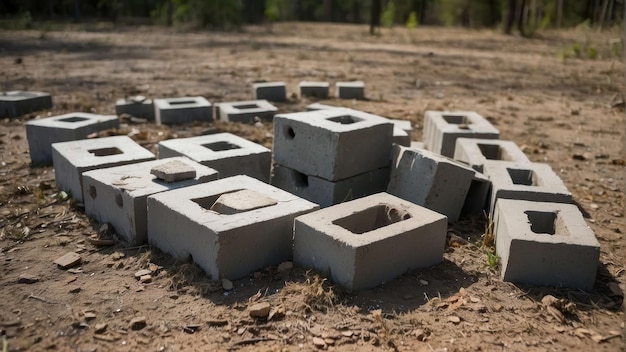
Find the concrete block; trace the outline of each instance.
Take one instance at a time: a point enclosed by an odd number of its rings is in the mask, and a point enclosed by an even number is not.
[[[409,134],[407,134],[407,132],[400,128],[394,125],[393,132],[393,137],[392,142],[402,146],[409,147],[410,147],[411,143],[411,138]]]
[[[26,133],[28,141],[31,160],[32,164],[37,165],[48,165],[52,163],[52,150],[51,145],[54,143],[78,140],[86,138],[89,134],[110,129],[119,128],[119,120],[117,116],[108,116],[76,112],[74,113],[66,114],[47,118],[31,120],[26,123]]]
[[[505,281],[527,284],[547,286],[567,287],[586,290],[591,290],[594,284],[599,262],[600,246],[592,230],[587,226],[579,209],[574,204],[565,204],[501,199],[497,204],[494,225],[496,240],[496,250],[501,259],[501,277]]]
[[[491,181],[483,174],[476,171],[472,180],[461,211],[461,214],[470,216],[488,213],[488,204],[489,193],[491,189]]]
[[[393,123],[395,127],[397,127],[401,129],[406,132],[409,136],[412,134],[413,128],[411,123],[412,122],[408,120],[390,119],[388,120]]]
[[[459,217],[475,174],[474,170],[453,160],[431,152],[394,145],[390,180],[387,192],[414,203],[446,215],[451,222],[457,221]]]
[[[292,258],[293,232],[293,222],[295,217],[318,209],[317,205],[277,188],[247,176],[236,176],[211,182],[157,194],[148,198],[148,239],[151,244],[179,259],[187,259],[191,257],[214,281],[223,278],[238,279],[267,266],[276,265]],[[242,191],[251,191],[241,194],[247,199],[240,199],[236,202],[240,204],[258,203],[254,195],[273,200],[275,204],[257,207],[250,210],[242,209],[232,214],[221,214],[211,209],[219,198],[226,194]]]
[[[271,151],[260,145],[229,133],[219,133],[203,136],[166,140],[158,143],[158,154],[160,159],[168,158],[176,156],[185,156],[199,163],[219,171],[221,178],[239,175],[247,175],[265,182],[269,182],[271,163]]]
[[[424,119],[423,139],[427,150],[452,158],[454,155],[456,139],[461,137],[487,139],[499,139],[499,131],[492,126],[487,120],[475,112],[467,111],[426,111]]]
[[[446,217],[437,213],[385,193],[380,193],[337,205],[312,213],[297,217],[294,226],[294,262],[298,265],[330,274],[333,281],[351,290],[360,290],[370,288],[395,278],[408,270],[433,266],[442,261],[447,229]]]
[[[257,83],[253,84],[254,99],[259,100],[264,100],[276,102],[283,102],[287,100],[286,86],[284,82],[264,82],[262,83]]]
[[[219,103],[216,110],[217,110],[220,120],[226,122],[254,123],[257,118],[260,120],[271,121],[278,110],[278,109],[266,100],[255,100],[251,101],[227,102]]]
[[[385,191],[389,180],[390,169],[388,167],[378,169],[337,181],[329,181],[319,177],[310,176],[278,164],[274,164],[272,169],[271,184],[298,196],[318,204],[323,208],[336,204],[373,194]]]
[[[6,92],[0,92],[0,118],[11,118],[18,117],[31,112],[52,108],[52,99],[50,93],[31,91],[10,91]]]
[[[336,89],[335,96],[340,99],[350,99],[365,100],[365,85],[363,81],[351,81],[349,82],[336,82]]]
[[[484,165],[484,174],[492,181],[492,187],[489,210],[492,215],[498,199],[512,199],[534,201],[539,202],[572,203],[571,193],[567,189],[563,182],[554,172],[548,164],[538,163],[520,163],[501,161],[499,162],[491,162]]]
[[[152,100],[141,96],[136,96],[117,100],[115,108],[116,112],[116,115],[121,116],[119,115],[126,114],[135,117],[145,119],[151,121],[155,121],[155,110],[154,105]]]
[[[330,109],[343,108],[320,103],[313,103],[308,105],[307,104],[306,110],[309,111],[325,110]]]
[[[218,172],[184,157],[178,157],[161,160],[155,160],[126,165],[94,170],[83,173],[83,189],[85,209],[86,214],[102,223],[109,222],[115,229],[117,234],[133,245],[137,245],[147,242],[147,197],[153,194],[215,180],[218,178]],[[172,163],[178,163],[183,168],[191,168],[195,175],[191,178],[170,182],[163,181],[151,173],[153,169]]]
[[[319,82],[303,81],[299,83],[300,97],[313,97],[321,99],[326,99],[329,95],[329,82]]]
[[[156,125],[179,124],[188,123],[194,121],[198,121],[211,122],[213,118],[212,115],[213,111],[211,103],[202,97],[198,96],[199,97],[185,97],[161,99],[154,99],[155,117]]]
[[[426,150],[424,143],[425,142],[417,141],[411,141],[410,148],[415,149],[421,149]]]
[[[110,137],[56,143],[52,144],[52,153],[56,184],[59,190],[69,191],[73,199],[79,202],[83,202],[82,185],[82,174],[87,171],[147,161],[155,158],[153,154],[126,136],[114,136]]]
[[[465,163],[479,172],[483,172],[484,164],[490,161],[510,161],[520,163],[529,163],[530,161],[521,149],[514,142],[505,140],[489,139],[457,138],[454,156],[455,160]]]
[[[363,112],[349,109],[331,109],[324,110],[275,115],[274,123],[273,157],[276,163],[298,171],[307,175],[315,176],[331,181],[337,181],[388,166],[392,142],[393,124],[384,118]]]

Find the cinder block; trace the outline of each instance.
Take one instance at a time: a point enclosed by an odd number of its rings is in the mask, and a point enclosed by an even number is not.
[[[390,180],[387,192],[414,203],[446,215],[451,222],[457,221],[460,215],[475,173],[472,169],[453,160],[428,151],[415,149],[394,145],[393,150],[393,157]]]
[[[296,217],[294,227],[294,262],[299,265],[330,274],[334,282],[352,290],[360,290],[370,288],[395,278],[408,270],[433,266],[442,261],[447,229],[446,217],[442,215],[385,193],[381,193],[340,204],[305,215]]]
[[[329,181],[322,178],[307,175],[275,163],[272,169],[271,184],[298,196],[318,204],[323,208],[336,204],[373,194],[385,191],[389,180],[390,169],[388,167],[378,169],[337,181]]]
[[[312,111],[323,110],[340,108],[342,107],[338,107],[320,103],[313,103],[308,105],[307,104],[306,110],[308,111]]]
[[[255,100],[251,101],[227,102],[219,103],[216,110],[217,110],[220,120],[226,122],[254,123],[256,118],[267,121],[271,121],[278,110],[278,109],[266,100]]]
[[[266,266],[275,265],[292,258],[293,232],[294,217],[319,209],[317,205],[277,188],[247,176],[235,176],[228,178],[158,194],[148,197],[148,239],[151,244],[179,259],[187,259],[191,256],[196,263],[214,280],[221,278],[238,279]],[[228,215],[210,210],[221,196],[247,189],[247,199],[237,201],[245,208]],[[255,195],[273,200],[276,204],[259,207],[246,211],[247,204],[258,202],[254,199]]]
[[[491,189],[491,182],[485,175],[476,171],[472,180],[462,209],[460,214],[467,215],[479,215],[489,211],[488,208],[489,202],[488,204],[489,193]]]
[[[303,81],[299,83],[300,97],[313,97],[317,98],[324,99],[328,98],[329,94],[329,82],[319,82]]]
[[[409,147],[410,147],[411,143],[411,138],[409,134],[407,134],[407,132],[400,128],[394,125],[393,132],[393,137],[392,142],[402,146]]]
[[[29,146],[31,161],[33,165],[48,165],[52,163],[52,150],[51,145],[54,143],[78,140],[86,138],[89,134],[109,129],[119,128],[119,120],[117,116],[108,116],[76,112],[73,113],[40,119],[31,120],[26,123],[26,132]]]
[[[155,121],[155,110],[153,102],[151,99],[147,99],[144,97],[138,96],[136,97],[130,97],[123,99],[117,100],[115,108],[116,110],[116,115],[121,116],[119,115],[126,114],[135,117],[145,119],[151,121]]]
[[[187,97],[160,99],[154,99],[155,117],[156,125],[179,124],[188,123],[194,121],[199,121],[212,122],[212,104],[203,97],[197,96],[199,97]]]
[[[492,181],[492,188],[490,202],[490,215],[495,210],[495,206],[498,199],[512,199],[534,201],[539,202],[572,203],[571,194],[567,189],[563,182],[554,172],[548,164],[538,163],[520,163],[502,161],[498,162],[491,162],[484,165],[484,174]]]
[[[282,102],[286,101],[286,86],[284,82],[264,82],[262,83],[257,83],[253,84],[254,99],[259,100],[264,100],[276,102]]]
[[[395,127],[402,129],[404,131],[410,136],[413,130],[412,126],[411,121],[407,120],[391,119],[388,120],[393,123]]]
[[[600,246],[592,230],[587,226],[579,209],[574,204],[565,204],[501,199],[497,204],[494,224],[496,240],[496,250],[501,259],[501,277],[505,281],[527,284],[576,288],[590,291],[593,287],[599,262]]]
[[[487,120],[475,112],[467,111],[425,111],[423,138],[426,148],[430,151],[452,158],[454,155],[456,139],[461,137],[487,139],[499,139],[499,131],[492,126]]]
[[[352,81],[348,82],[337,82],[335,86],[336,86],[336,91],[335,96],[340,99],[354,99],[361,100],[365,99],[365,85],[363,81]]]
[[[31,91],[10,91],[6,92],[0,92],[0,118],[11,118],[18,117],[31,112],[52,108],[52,99],[50,93]]]
[[[370,171],[389,166],[392,141],[393,125],[385,118],[359,111],[348,109],[330,109],[324,110],[276,115],[274,121],[273,157],[276,163],[298,171],[305,174],[322,178],[331,181],[338,181]]]
[[[83,172],[83,189],[85,209],[86,214],[102,223],[108,222],[113,225],[117,234],[133,245],[141,244],[147,241],[147,197],[157,193],[215,180],[219,177],[217,171],[183,157],[149,161],[132,164]],[[182,168],[191,168],[195,175],[190,178],[173,182],[167,182],[152,174],[153,169],[169,164],[174,162],[180,164]]]
[[[158,154],[160,159],[178,156],[185,156],[199,163],[219,171],[221,178],[239,175],[247,175],[265,182],[269,182],[271,163],[271,151],[260,145],[229,133],[219,133],[203,136],[166,140],[158,143]]]
[[[56,143],[52,144],[52,153],[57,189],[71,192],[72,198],[79,202],[83,202],[82,185],[82,174],[87,171],[123,165],[156,159],[153,154],[126,136],[115,136],[111,137]]]
[[[483,172],[484,164],[490,161],[510,161],[520,163],[529,163],[530,161],[521,149],[514,142],[505,140],[489,139],[457,138],[454,156],[455,160],[465,163],[479,172]]]

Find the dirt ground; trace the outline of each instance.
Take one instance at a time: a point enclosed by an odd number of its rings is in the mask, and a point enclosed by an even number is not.
[[[424,110],[473,110],[488,118],[500,131],[501,138],[516,141],[533,161],[548,163],[565,182],[601,244],[601,258],[593,291],[519,285],[503,282],[481,246],[485,219],[463,219],[450,227],[444,262],[435,267],[408,273],[375,289],[353,293],[325,281],[321,274],[294,267],[266,268],[233,283],[235,288],[226,292],[221,282],[213,282],[193,264],[174,262],[169,256],[147,246],[129,247],[123,243],[97,248],[89,240],[99,229],[85,214],[81,206],[59,196],[51,167],[30,167],[24,123],[38,114],[0,121],[0,323],[4,351],[33,350],[65,351],[300,350],[500,351],[624,351],[623,295],[626,279],[624,200],[625,178],[624,116],[621,92],[624,88],[624,64],[612,49],[623,35],[619,30],[599,32],[576,29],[543,33],[531,40],[490,31],[432,28],[382,30],[381,36],[369,37],[366,26],[284,23],[272,27],[247,27],[240,33],[177,32],[151,27],[132,28],[93,24],[51,31],[0,31],[0,90],[40,90],[52,93],[55,107],[41,117],[77,111],[113,114],[115,99],[136,94],[159,98],[201,94],[213,102],[251,99],[251,83],[261,80],[282,80],[288,84],[289,102],[277,105],[282,112],[299,111],[313,101],[296,98],[297,83],[302,80],[338,81],[364,79],[368,101],[324,100],[327,104],[351,107],[391,118],[409,120],[415,125],[414,140],[420,140]],[[160,139],[196,136],[213,126],[206,124],[166,127],[124,119],[116,134],[127,134],[153,152]],[[272,125],[252,126],[215,122],[215,126],[271,147]],[[78,251],[82,259],[81,267],[61,271],[52,261],[69,251]],[[256,303],[269,303],[271,311],[267,319],[251,318],[248,308]],[[144,268],[152,273],[152,282],[140,283],[134,274]],[[555,296],[556,303],[541,302],[545,295]]]

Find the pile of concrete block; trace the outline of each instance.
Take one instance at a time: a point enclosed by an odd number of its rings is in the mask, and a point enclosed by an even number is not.
[[[274,102],[285,102],[287,98],[286,82],[277,81],[279,82],[262,82],[253,84],[253,91],[254,99],[261,100],[266,100]],[[362,100],[366,99],[365,94],[365,83],[362,81],[346,81],[344,82],[336,82],[335,87],[335,97],[339,99],[353,99]],[[329,94],[329,82],[323,82],[301,81],[298,85],[300,97],[310,97],[322,99],[328,98]]]

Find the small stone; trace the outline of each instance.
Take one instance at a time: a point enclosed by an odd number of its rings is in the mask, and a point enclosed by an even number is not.
[[[460,317],[456,316],[449,316],[448,319],[448,321],[454,324],[459,324],[461,321]]]
[[[283,262],[277,267],[277,271],[280,272],[285,272],[291,270],[293,267],[293,262],[289,261],[285,261],[287,262]]]
[[[25,284],[31,284],[35,283],[39,281],[39,279],[38,277],[31,274],[21,274],[18,279],[18,283]]]
[[[260,302],[262,303],[257,303],[249,307],[249,313],[251,317],[258,318],[264,318],[268,316],[270,312],[271,308],[271,305],[267,302]]]
[[[81,287],[75,286],[73,287],[72,287],[68,290],[70,294],[71,293],[79,293],[81,291]]]
[[[146,269],[143,269],[138,271],[134,273],[135,278],[139,279],[144,276],[149,275],[152,273],[150,270]]]
[[[68,269],[80,264],[81,260],[81,259],[80,255],[74,252],[69,252],[67,253],[61,257],[57,258],[54,262],[56,264],[62,269]]]
[[[354,332],[349,330],[347,331],[343,331],[342,330],[341,335],[346,337],[350,337],[354,335]]]
[[[108,326],[107,323],[97,323],[94,328],[94,332],[97,334],[101,334],[105,332]]]
[[[141,317],[137,317],[133,318],[130,322],[130,326],[131,330],[140,330],[144,328],[147,325],[145,316],[144,318],[142,315]]]
[[[327,346],[326,341],[325,343],[324,339],[318,337],[314,337],[313,339],[313,343],[316,347],[321,348],[326,348]]]
[[[68,277],[65,281],[66,284],[69,284],[77,280],[78,276],[73,276],[75,275]]]
[[[425,286],[429,285],[429,282],[425,280],[421,279],[419,281],[420,286]]]
[[[139,280],[140,283],[150,283],[152,280],[152,276],[150,275],[144,275],[140,277]]]
[[[114,252],[111,256],[111,258],[115,261],[117,261],[125,257],[125,254],[121,252]]]
[[[156,166],[151,169],[150,173],[155,176],[159,179],[169,183],[190,179],[196,178],[196,170],[192,167],[183,162],[178,160],[173,161],[167,162]]]
[[[85,320],[88,321],[92,320],[96,318],[96,314],[95,313],[90,311],[87,311],[83,313]]]
[[[222,287],[225,291],[229,291],[233,290],[234,286],[232,282],[229,280],[225,278],[222,281]]]

